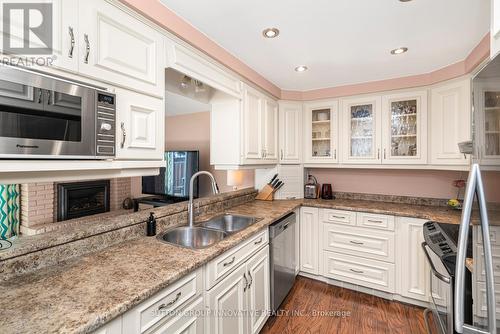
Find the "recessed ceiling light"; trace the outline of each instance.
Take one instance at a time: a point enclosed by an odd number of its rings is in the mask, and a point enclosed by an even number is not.
[[[279,34],[279,30],[276,28],[266,28],[268,29],[264,29],[262,33],[265,38],[274,38],[278,36]]]
[[[411,0],[398,0],[401,2],[409,2],[413,0]]]
[[[299,66],[298,65],[295,69],[296,72],[303,72],[308,70],[308,67],[303,65]]]
[[[390,52],[392,55],[396,55],[404,53],[408,51],[408,48],[406,47],[399,47],[401,48],[397,48],[390,51]]]

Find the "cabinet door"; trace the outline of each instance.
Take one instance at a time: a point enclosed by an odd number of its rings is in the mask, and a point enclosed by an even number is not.
[[[477,132],[479,147],[477,147],[480,161],[483,165],[487,165],[496,166],[500,165],[500,82],[496,81],[477,83],[474,89],[474,104],[475,120],[478,131]]]
[[[164,73],[162,63],[164,46],[162,35],[154,29],[116,6],[106,1],[98,0],[79,1],[79,60],[79,70],[82,74],[129,88],[158,96],[163,96],[163,89]]]
[[[429,114],[430,136],[431,163],[435,165],[468,165],[470,160],[468,156],[464,156],[459,150],[458,143],[471,140],[471,107],[470,98],[471,94],[470,79],[468,77],[459,81],[434,87],[431,91],[431,113]]]
[[[302,103],[287,103],[280,103],[279,108],[279,120],[280,152],[280,163],[285,164],[300,164],[302,160],[301,154],[302,150]]]
[[[305,107],[306,112],[305,119],[305,137],[306,143],[305,158],[305,162],[314,163],[334,163],[338,161],[337,157],[338,143],[338,101],[329,101],[321,104],[307,104]]]
[[[319,225],[318,208],[301,207],[300,230],[300,265],[301,271],[317,275],[319,272]]]
[[[278,105],[276,102],[266,98],[267,99],[263,99],[263,111],[262,118],[263,124],[262,128],[263,132],[262,134],[263,136],[262,140],[263,144],[263,159],[269,162],[273,161],[278,162]]]
[[[429,284],[430,272],[430,268],[421,245],[424,241],[423,234],[423,224],[427,221],[419,219],[403,217],[398,217],[397,227],[399,236],[398,241],[399,258],[398,273],[398,282],[400,285],[400,293],[402,296],[428,302],[430,297]]]
[[[380,97],[373,96],[369,97],[355,98],[342,100],[342,113],[341,118],[343,119],[342,136],[343,140],[342,149],[342,162],[352,164],[356,163],[369,164],[377,164],[381,163],[381,122],[380,107],[381,101]]]
[[[137,93],[121,89],[116,89],[117,113],[117,139],[116,144],[117,150],[116,159],[163,160],[164,148],[164,134],[165,124],[163,100],[147,96]]]
[[[253,160],[258,163],[259,160],[263,157],[262,128],[261,124],[262,124],[261,118],[262,114],[262,98],[260,93],[249,87],[245,87],[243,102],[244,105],[243,110],[243,158],[247,160]]]
[[[392,164],[427,164],[427,91],[418,91],[391,95],[382,97],[383,115],[382,131],[383,137],[383,163]]]
[[[185,309],[180,312],[178,316],[170,320],[148,333],[151,334],[203,334],[204,332],[203,302],[203,298],[199,298],[190,305]]]
[[[247,271],[249,282],[248,287],[247,310],[249,311],[248,316],[249,324],[248,333],[254,334],[258,333],[266,321],[268,317],[270,309],[270,279],[269,246],[266,247],[253,256],[247,263]]]
[[[246,334],[248,330],[248,318],[243,311],[245,311],[247,306],[247,295],[246,291],[248,283],[248,276],[245,263],[237,269],[214,287],[206,293],[208,307],[211,313],[208,318],[210,333],[225,334]]]
[[[52,0],[53,8],[53,54],[55,58],[52,65],[59,68],[77,73],[78,67],[78,0]]]

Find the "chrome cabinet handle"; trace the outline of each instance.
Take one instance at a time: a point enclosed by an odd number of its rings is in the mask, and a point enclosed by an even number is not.
[[[353,241],[351,239],[350,243],[357,245],[364,245],[364,243],[363,242],[359,242]]]
[[[383,154],[383,158],[386,159],[386,150],[384,147]]]
[[[349,270],[355,273],[361,274],[364,273],[364,272],[360,270],[351,269]]]
[[[347,217],[343,216],[332,215],[333,218],[342,219],[347,219],[345,218]]]
[[[225,262],[223,263],[223,267],[225,267],[234,263],[235,260],[235,256],[233,256],[231,260],[229,262]]]
[[[282,148],[281,151],[281,160],[283,160],[283,154],[284,156],[283,150]]]
[[[334,149],[334,159],[337,159],[337,151],[338,150]]]
[[[43,93],[41,89],[39,89],[38,94],[38,103],[42,103],[42,99],[43,97],[42,95]]]
[[[158,308],[159,311],[169,307],[176,303],[179,299],[181,295],[181,292],[178,292],[175,298],[171,301],[165,304],[161,304]]]
[[[124,148],[125,143],[126,139],[126,133],[125,126],[124,122],[121,122],[122,139],[120,146],[122,148]]]
[[[86,53],[84,58],[84,62],[87,64],[88,64],[90,52],[90,43],[89,39],[88,34],[84,34],[84,38],[86,45]]]
[[[260,238],[259,240],[254,242],[254,245],[258,245],[258,244],[262,243],[263,239],[264,238]]]
[[[380,159],[380,149],[377,149],[377,159]]]
[[[247,289],[248,287],[248,280],[246,276],[246,272],[245,274],[244,272],[243,277],[245,281],[244,291],[243,289],[244,293]]]
[[[379,220],[375,220],[369,219],[366,221],[373,223],[383,223],[383,221]]]
[[[47,101],[47,105],[50,105],[51,103],[51,93],[50,91],[46,91]]]
[[[75,41],[73,27],[69,26],[68,29],[70,37],[70,48],[68,53],[68,57],[71,58],[73,58],[74,47],[75,45]]]
[[[250,281],[248,285],[248,288],[249,290],[253,282],[253,279],[251,275],[250,271],[248,271],[248,275],[250,279]]]

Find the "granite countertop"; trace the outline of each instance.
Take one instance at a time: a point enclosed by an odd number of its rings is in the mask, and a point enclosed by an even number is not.
[[[100,251],[81,256],[65,262],[61,265],[42,269],[0,283],[0,290],[2,294],[2,315],[0,319],[0,326],[2,333],[38,333],[47,332],[70,333],[86,333],[92,331],[153,295],[188,273],[192,271],[266,227],[271,223],[302,205],[414,217],[449,223],[459,223],[461,213],[441,207],[420,206],[369,201],[337,200],[332,201],[316,200],[278,200],[273,202],[253,201],[231,208],[226,212],[263,218],[253,225],[208,248],[197,250],[183,248],[159,242],[156,238],[142,237],[115,245]],[[202,220],[210,217],[198,217]]]

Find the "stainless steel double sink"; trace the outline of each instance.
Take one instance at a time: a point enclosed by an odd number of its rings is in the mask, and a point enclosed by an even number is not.
[[[253,224],[257,221],[256,218],[252,217],[228,214],[223,214],[201,223],[193,227],[185,226],[172,229],[158,235],[158,239],[163,242],[189,248],[199,249],[208,247],[225,238],[230,235],[240,231]]]

